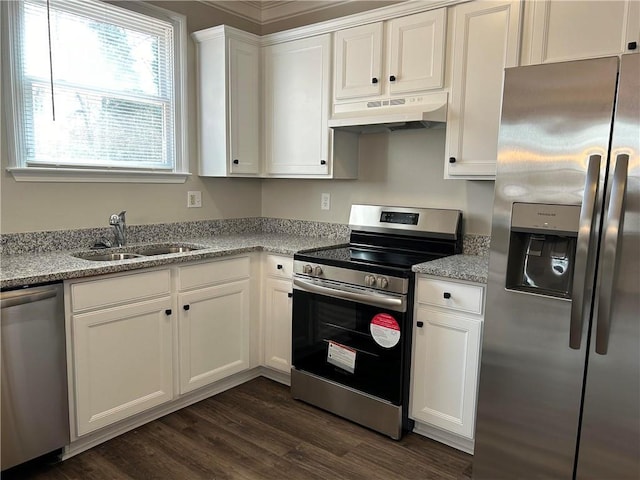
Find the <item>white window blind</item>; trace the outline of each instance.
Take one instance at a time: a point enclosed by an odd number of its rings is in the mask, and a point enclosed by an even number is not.
[[[175,171],[180,141],[176,131],[177,98],[175,48],[175,26],[171,21],[127,10],[94,0],[49,0],[24,0],[14,9],[12,18],[13,68],[13,84],[14,120],[17,159],[15,167]]]

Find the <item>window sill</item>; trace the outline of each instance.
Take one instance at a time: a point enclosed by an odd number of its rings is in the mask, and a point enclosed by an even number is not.
[[[7,168],[17,182],[71,182],[94,183],[184,183],[191,174],[187,172],[183,173],[150,171],[104,170],[91,170],[67,168]]]

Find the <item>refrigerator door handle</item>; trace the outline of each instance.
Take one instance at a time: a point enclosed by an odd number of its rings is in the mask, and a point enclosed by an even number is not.
[[[596,329],[596,335],[595,352],[601,355],[607,355],[611,318],[611,310],[614,288],[614,280],[616,264],[616,252],[620,238],[624,201],[626,191],[629,154],[618,154],[616,160],[616,164],[614,169],[613,178],[603,240],[602,269],[598,302],[598,315]]]
[[[572,299],[569,342],[570,349],[580,349],[583,329],[583,307],[585,295],[585,289],[587,285],[586,277],[589,254],[589,247],[599,183],[600,171],[602,156],[597,153],[589,156],[579,224],[579,229],[577,238],[574,273],[574,278],[572,290]]]

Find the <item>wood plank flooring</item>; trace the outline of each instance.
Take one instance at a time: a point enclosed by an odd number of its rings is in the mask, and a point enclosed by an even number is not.
[[[415,434],[408,434],[398,442],[291,398],[289,388],[264,378],[259,378],[164,417],[118,437],[56,465],[29,464],[2,473],[2,479],[108,480],[121,479],[206,479],[210,480],[239,479],[278,479],[322,480],[357,479],[375,480],[410,479],[453,480],[469,479],[471,475],[471,456]]]

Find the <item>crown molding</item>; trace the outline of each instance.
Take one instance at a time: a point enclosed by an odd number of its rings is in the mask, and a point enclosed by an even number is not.
[[[261,24],[261,9],[255,2],[243,1],[225,1],[203,0],[196,0],[200,3],[229,13],[258,24]]]
[[[258,24],[263,25],[295,17],[299,15],[320,11],[349,3],[356,0],[284,0],[280,1],[268,0],[264,1],[234,0],[197,0],[203,4],[227,12]]]
[[[388,20],[392,18],[414,14],[438,8],[446,7],[465,2],[469,0],[411,0],[368,11],[296,28],[280,32],[273,33],[261,36],[261,45],[266,46],[333,32],[339,30],[376,22]]]
[[[300,1],[291,0],[287,1],[278,1],[266,2],[262,10],[262,24],[269,24],[278,21],[294,17],[299,15],[311,13],[332,8],[352,2],[354,0],[334,0],[330,1],[322,0],[310,0]]]

